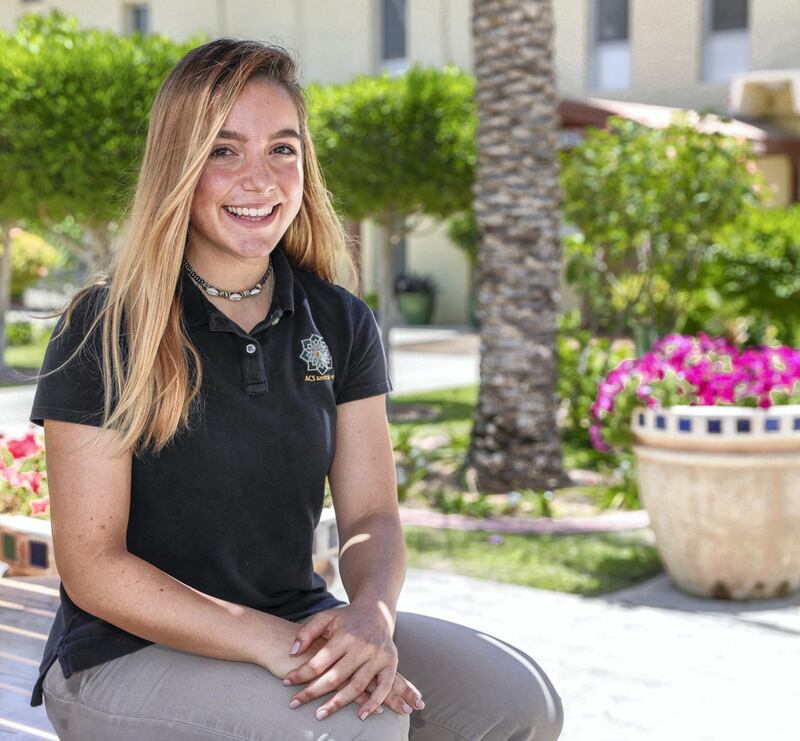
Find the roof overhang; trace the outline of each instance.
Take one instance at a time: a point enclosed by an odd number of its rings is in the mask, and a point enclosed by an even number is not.
[[[567,149],[576,142],[568,142],[564,135],[567,131],[589,127],[606,128],[608,117],[617,116],[631,120],[652,128],[667,128],[679,114],[699,131],[711,134],[719,134],[750,141],[754,154],[782,153],[800,156],[800,136],[770,122],[762,121],[747,121],[740,118],[710,114],[702,115],[693,110],[634,102],[595,98],[580,100],[564,98],[559,101],[559,113],[561,120],[562,146]]]

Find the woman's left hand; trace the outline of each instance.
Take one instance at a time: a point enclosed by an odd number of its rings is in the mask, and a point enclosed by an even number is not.
[[[337,693],[317,710],[317,717],[321,719],[331,715],[364,693],[373,678],[378,682],[369,700],[359,708],[359,717],[380,706],[392,688],[398,663],[398,654],[393,639],[393,617],[378,602],[356,599],[347,606],[323,611],[315,615],[297,631],[299,646],[294,655],[299,655],[308,648],[315,639],[322,637],[328,641],[317,653],[304,664],[286,675],[283,684],[311,683],[293,697],[290,706],[296,701],[295,707],[338,689]]]

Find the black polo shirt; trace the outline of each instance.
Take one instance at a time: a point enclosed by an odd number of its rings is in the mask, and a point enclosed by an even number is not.
[[[324,483],[334,455],[337,405],[392,390],[379,330],[369,306],[352,293],[291,264],[280,242],[273,252],[275,286],[272,305],[265,318],[248,333],[216,308],[183,270],[180,285],[184,324],[203,361],[202,391],[190,410],[191,431],[182,431],[157,455],[149,451],[133,456],[130,513],[127,535],[128,550],[179,580],[207,594],[295,621],[343,603],[327,592],[323,578],[312,570],[312,541],[323,503]],[[61,603],[49,635],[30,705],[42,703],[41,682],[57,657],[65,676],[152,644],[76,607],[60,584]],[[100,426],[103,402],[98,328],[87,344],[88,348],[61,371],[39,381],[29,419],[39,426],[47,418]],[[47,346],[42,373],[59,366],[87,332],[89,322],[109,289],[99,286],[77,306],[67,335]]]

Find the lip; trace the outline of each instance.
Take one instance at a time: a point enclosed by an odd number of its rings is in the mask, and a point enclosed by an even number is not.
[[[280,201],[275,203],[261,203],[239,204],[224,204],[223,208],[253,208],[255,209],[268,208],[280,205]]]
[[[274,205],[272,213],[262,219],[256,221],[252,221],[248,218],[238,217],[232,214],[223,207],[221,210],[234,222],[239,225],[246,228],[255,229],[261,228],[269,225],[274,222],[279,212],[280,203]],[[260,208],[257,206],[236,206],[240,208]]]

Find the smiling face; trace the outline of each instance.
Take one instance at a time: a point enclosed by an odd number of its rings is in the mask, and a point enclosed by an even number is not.
[[[246,84],[229,114],[200,177],[192,202],[189,231],[192,252],[207,263],[220,259],[219,251],[231,256],[256,259],[262,263],[283,236],[301,207],[303,190],[303,168],[299,134],[300,130],[298,112],[289,93],[279,85],[265,79],[253,79]]]

